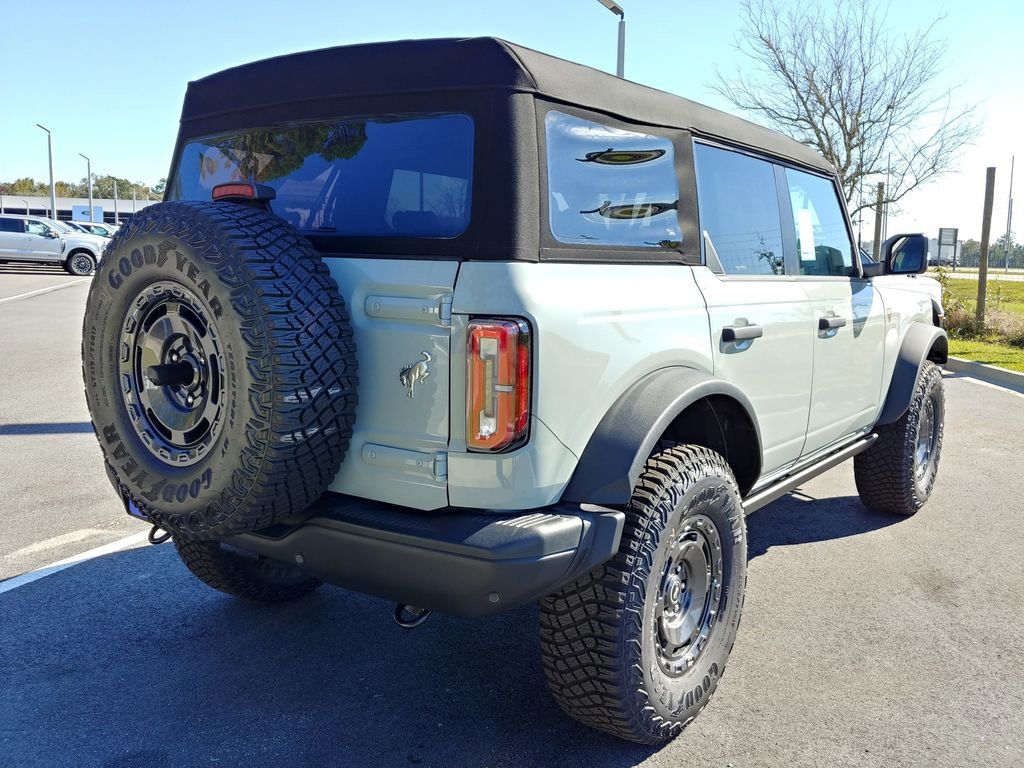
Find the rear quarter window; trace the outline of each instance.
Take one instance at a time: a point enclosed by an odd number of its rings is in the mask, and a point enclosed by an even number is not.
[[[188,142],[182,151],[169,197],[173,200],[210,200],[213,187],[223,183],[248,180],[273,186],[278,197],[270,204],[275,213],[303,232],[354,236],[457,237],[469,226],[471,210],[474,127],[471,117],[463,114],[381,115],[247,130]]]
[[[678,248],[682,240],[678,215],[679,189],[672,142],[668,138],[620,129],[552,110],[545,117],[547,161],[549,223],[552,235],[558,241],[579,246],[596,245]]]

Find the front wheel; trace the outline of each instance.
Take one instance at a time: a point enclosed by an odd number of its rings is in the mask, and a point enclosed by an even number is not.
[[[626,510],[626,523],[617,555],[601,567],[541,601],[541,648],[546,679],[557,702],[568,714],[587,725],[633,742],[658,745],[674,737],[706,706],[723,673],[738,630],[746,576],[747,544],[742,502],[733,474],[722,456],[701,446],[681,445],[660,450],[649,458]]]
[[[896,422],[878,428],[876,442],[854,458],[855,479],[859,495],[864,505],[876,511],[907,516],[915,514],[927,501],[936,479],[941,453],[944,429],[944,393],[941,369],[932,361],[925,361],[918,375],[912,400],[908,409]]]
[[[80,276],[88,276],[94,271],[96,264],[92,256],[87,253],[81,252],[77,252],[69,256],[64,265],[65,270],[73,275]]]

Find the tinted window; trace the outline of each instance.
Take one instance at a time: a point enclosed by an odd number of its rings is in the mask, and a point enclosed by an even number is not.
[[[352,236],[398,236],[457,237],[469,224],[474,135],[473,122],[467,115],[450,115],[366,117],[252,130],[190,142],[183,150],[169,199],[210,200],[212,188],[218,184],[249,179],[274,187],[278,197],[270,204],[275,213],[301,230]]]
[[[825,275],[848,276],[852,270],[852,245],[842,208],[831,180],[792,169],[785,169],[793,213],[801,275]]]
[[[618,129],[551,110],[545,117],[546,131],[550,224],[552,235],[563,243],[678,248],[682,240],[677,211],[679,192],[671,140],[662,137]]]
[[[12,219],[0,218],[0,231],[7,232],[14,232],[21,233],[25,231],[23,221],[16,219]]]
[[[739,153],[701,144],[695,144],[695,167],[697,179],[699,213],[701,228],[707,232],[726,273],[741,275],[784,275],[783,241],[774,171],[772,163]]]

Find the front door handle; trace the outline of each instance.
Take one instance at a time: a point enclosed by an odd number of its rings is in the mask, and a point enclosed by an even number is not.
[[[846,318],[842,317],[820,317],[818,323],[818,327],[820,331],[825,331],[837,329],[846,326]]]
[[[740,326],[727,326],[722,329],[722,342],[731,342],[755,339],[763,336],[763,328],[755,324]]]

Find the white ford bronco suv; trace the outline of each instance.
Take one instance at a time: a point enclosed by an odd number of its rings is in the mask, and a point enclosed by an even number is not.
[[[126,509],[172,539],[185,565],[205,584],[244,599],[270,601],[297,599],[325,582],[395,601],[398,623],[414,627],[433,610],[473,618],[540,600],[540,638],[546,681],[565,712],[591,726],[637,742],[656,744],[675,736],[707,703],[722,675],[739,625],[748,562],[744,516],[852,456],[858,491],[868,508],[902,516],[917,513],[933,488],[942,445],[946,340],[934,282],[925,277],[927,244],[920,234],[889,238],[879,263],[861,261],[833,169],[814,151],[781,135],[698,104],[495,39],[452,39],[339,47],[255,62],[189,84],[164,202],[141,211],[115,235],[90,289],[82,337],[86,395],[109,475]]]

